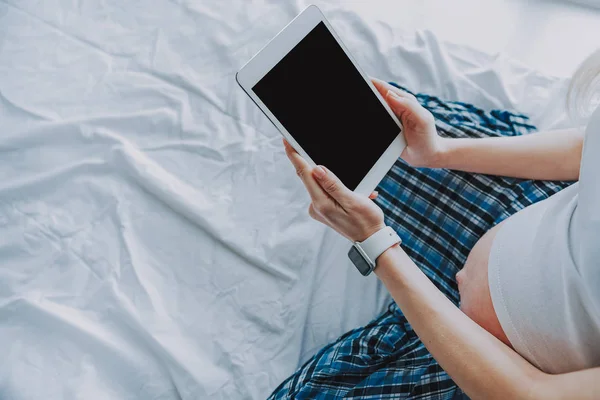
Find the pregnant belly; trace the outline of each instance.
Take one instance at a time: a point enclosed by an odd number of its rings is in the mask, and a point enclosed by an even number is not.
[[[494,309],[490,293],[488,281],[488,261],[493,241],[498,231],[503,223],[500,223],[481,237],[471,251],[462,270],[456,275],[460,296],[460,309],[468,316],[486,330],[506,344],[512,347],[501,326]]]

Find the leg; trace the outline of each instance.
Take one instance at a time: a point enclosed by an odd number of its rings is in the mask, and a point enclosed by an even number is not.
[[[403,240],[403,248],[444,294],[457,304],[459,299],[455,278],[477,240],[494,225],[515,212],[566,187],[568,183],[521,180],[438,169],[415,169],[399,159],[378,187],[379,195],[376,201],[386,214],[386,223],[397,231]],[[271,398],[325,398],[395,398],[450,399],[462,397],[462,393],[427,351],[396,304],[392,302],[386,312],[366,326],[350,331],[331,344],[325,347],[275,390]],[[416,95],[420,102],[434,114],[440,135],[452,137],[477,137],[527,134],[534,129],[524,116],[502,111],[484,112],[470,105],[456,102],[443,102],[432,96]]]
[[[451,399],[455,395],[456,387],[427,351],[399,310],[392,304],[386,312],[366,326],[350,331],[331,344],[325,347],[274,391],[269,399],[322,399],[345,398],[406,398]]]

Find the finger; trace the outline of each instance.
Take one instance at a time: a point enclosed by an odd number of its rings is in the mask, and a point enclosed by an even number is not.
[[[343,207],[350,205],[354,199],[354,193],[347,188],[330,170],[322,166],[317,166],[313,171],[313,175],[320,186],[324,191]]]
[[[418,110],[416,109],[420,106],[416,103],[407,98],[397,96],[394,92],[388,91],[385,96],[386,101],[392,109],[393,112],[402,119],[409,113],[416,114]]]
[[[308,164],[308,162],[301,157],[285,139],[284,144],[286,154],[295,168],[297,176],[299,176],[309,193],[313,202],[322,202],[327,200],[327,195],[316,181],[312,175],[313,168]]]
[[[430,113],[423,107],[419,103],[415,98],[398,97],[393,91],[388,91],[386,98],[386,100],[394,113],[399,117],[406,128],[413,129],[423,129],[433,122]]]
[[[369,195],[369,199],[373,200],[377,198],[379,194],[378,191],[374,191]]]
[[[371,78],[372,82],[381,95],[386,99],[388,91],[391,91],[401,97],[410,98],[416,99],[415,96],[384,81],[380,80],[376,78]]]

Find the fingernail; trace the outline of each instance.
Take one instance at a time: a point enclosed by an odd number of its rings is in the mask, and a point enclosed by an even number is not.
[[[326,172],[323,167],[319,166],[317,166],[314,170],[314,175],[317,179],[321,179],[325,177],[326,173]]]

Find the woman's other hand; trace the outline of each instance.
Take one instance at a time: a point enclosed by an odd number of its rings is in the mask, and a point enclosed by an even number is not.
[[[372,78],[372,82],[402,123],[404,130],[403,132],[408,146],[403,150],[401,157],[412,166],[419,167],[435,167],[439,164],[445,148],[445,139],[440,137],[437,133],[434,116],[419,103],[415,96],[378,79]]]
[[[373,202],[369,198],[375,198],[375,193],[367,198],[351,191],[330,171],[324,167],[320,166],[313,168],[294,150],[288,142],[284,140],[286,154],[294,166],[297,174],[302,180],[312,199],[308,212],[312,218],[329,226],[353,242],[358,241],[363,241],[384,227],[384,216],[382,210]]]

